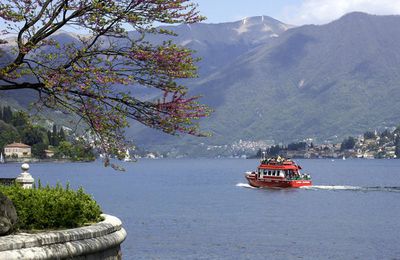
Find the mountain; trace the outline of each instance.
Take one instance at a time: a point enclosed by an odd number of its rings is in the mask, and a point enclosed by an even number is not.
[[[0,92],[0,102],[6,104],[10,105],[15,108],[21,109],[28,108],[31,103],[36,101],[40,97],[36,91],[24,89],[25,90],[20,90],[4,91]],[[15,58],[15,55],[12,49],[16,43],[16,37],[10,37],[5,39],[7,43],[3,45],[0,45],[0,68],[12,61],[13,58]],[[56,40],[62,45],[73,42],[77,43],[76,35],[68,32],[60,31],[52,37]],[[34,81],[34,77],[28,78],[30,77],[26,76],[19,80],[20,82],[29,81]]]
[[[286,24],[267,16],[257,16],[243,19],[239,21],[215,24],[201,23],[189,25],[167,26],[161,28],[173,31],[178,36],[147,35],[146,40],[155,43],[161,43],[166,40],[171,40],[177,44],[191,49],[195,51],[194,56],[202,59],[197,64],[199,68],[199,78],[192,80],[185,80],[184,83],[190,88],[195,85],[199,79],[206,78],[220,69],[230,64],[243,54],[259,46],[263,46],[267,45],[286,31],[294,26]],[[133,128],[127,130],[127,134],[132,136],[140,145],[149,146],[150,144],[167,143],[167,147],[171,143],[176,143],[176,138],[145,127],[132,121]],[[63,32],[56,35],[56,39],[62,43],[71,42],[77,37]],[[154,97],[154,93],[151,89],[143,88],[136,89],[136,94],[142,97]],[[131,36],[137,36],[136,32],[130,32]],[[192,141],[196,145],[199,139],[195,139]],[[124,41],[119,43],[123,45]],[[210,129],[211,133],[214,130]]]
[[[295,28],[284,33],[270,46],[261,46],[240,57],[234,64],[223,69],[216,75],[203,81],[199,90],[205,93],[214,93],[213,97],[206,100],[217,111],[209,123],[225,136],[229,133],[230,139],[272,139],[284,141],[309,137],[329,138],[334,135],[344,135],[360,133],[366,129],[373,129],[378,126],[394,126],[400,123],[400,110],[397,105],[400,100],[400,77],[398,66],[400,59],[400,16],[376,16],[359,13],[351,13],[332,23],[321,26],[312,25]]]
[[[175,138],[141,127],[134,123],[127,133],[132,136],[139,145],[164,146],[167,151],[180,146],[184,150],[191,145],[195,146],[202,142],[215,145],[227,144],[240,140],[273,140],[286,143],[307,138],[317,138],[318,142],[336,136],[342,138],[348,135],[354,135],[376,127],[395,126],[400,122],[400,110],[397,105],[400,101],[400,73],[398,67],[400,63],[400,16],[378,16],[361,13],[350,13],[335,21],[325,25],[309,25],[298,27],[290,26],[266,16],[252,17],[231,23],[182,25],[174,27],[164,27],[176,32],[178,36],[174,38],[174,42],[196,50],[195,55],[203,58],[199,64],[200,74],[198,79],[186,81],[192,94],[200,94],[204,96],[201,101],[211,106],[215,111],[210,118],[202,120],[201,124],[204,129],[212,132],[214,137],[197,139],[189,137]],[[154,35],[147,38],[153,42],[161,42],[166,38]]]
[[[151,35],[146,38],[151,42],[161,42],[166,39],[170,39],[177,44],[195,50],[194,56],[202,59],[198,64],[200,77],[204,77],[223,66],[228,64],[244,53],[260,45],[266,44],[272,39],[277,37],[287,30],[294,26],[286,24],[267,16],[256,16],[233,22],[213,24],[201,23],[189,25],[169,26],[162,27],[163,29],[170,30],[178,35],[175,37],[161,37],[158,35]]]
[[[335,21],[322,26],[310,25],[293,28],[282,33],[277,37],[263,44],[258,45],[239,56],[227,65],[217,70],[208,77],[200,78],[191,89],[193,94],[204,94],[202,101],[208,104],[216,110],[210,118],[202,122],[203,128],[211,130],[214,134],[212,138],[196,141],[214,144],[225,144],[240,140],[273,140],[286,143],[307,138],[316,138],[319,142],[339,135],[339,142],[344,136],[359,134],[370,128],[397,126],[400,122],[400,109],[397,105],[400,101],[400,75],[398,67],[400,63],[400,16],[378,16],[361,13],[351,13]],[[165,138],[159,139],[153,135],[149,139],[153,143],[166,143]],[[190,138],[183,138],[184,144],[197,142]]]
[[[205,77],[220,67],[225,65],[232,61],[245,52],[278,36],[292,26],[285,24],[267,16],[249,17],[235,22],[216,24],[210,24],[202,23],[190,25],[168,26],[162,28],[173,31],[179,36],[174,37],[155,35],[150,35],[145,39],[155,43],[160,43],[166,40],[171,40],[180,45],[196,50],[195,56],[203,59],[198,63],[200,76]],[[21,107],[27,107],[27,105],[37,99],[36,93],[32,91],[20,90],[18,91],[8,91],[0,94],[0,100],[7,100],[13,103],[17,103]],[[52,37],[59,42],[61,46],[73,42],[78,45],[77,34],[60,31]],[[1,57],[0,64],[11,59],[12,48],[15,43],[15,38],[6,38],[7,44],[1,46],[0,53]],[[154,97],[153,91],[146,88],[139,88],[137,91],[141,97]],[[136,32],[130,32],[131,36],[135,36]],[[56,48],[52,51],[59,51]],[[121,41],[122,46],[125,41]],[[188,83],[192,84],[193,80]]]

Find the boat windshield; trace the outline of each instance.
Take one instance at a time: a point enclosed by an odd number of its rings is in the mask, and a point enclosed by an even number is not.
[[[276,170],[262,169],[258,169],[258,173],[259,175],[270,176],[285,177],[285,171],[281,170]]]

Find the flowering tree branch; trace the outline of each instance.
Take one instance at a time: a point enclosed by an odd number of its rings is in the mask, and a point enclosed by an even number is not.
[[[198,97],[187,97],[187,88],[177,83],[176,79],[191,78],[196,75],[196,68],[190,50],[178,46],[169,41],[158,45],[153,45],[144,39],[146,34],[173,34],[155,27],[153,23],[164,23],[169,24],[198,22],[204,19],[197,12],[196,5],[187,0],[122,0],[118,1],[96,0],[5,0],[0,3],[0,21],[6,25],[6,29],[1,35],[17,34],[12,60],[4,64],[0,62],[0,90],[32,89],[38,92],[40,97],[38,104],[76,114],[86,123],[92,134],[96,136],[96,144],[106,155],[119,154],[127,148],[127,141],[122,130],[128,126],[128,117],[150,127],[155,128],[170,134],[186,133],[193,135],[201,135],[196,122],[210,113],[209,108],[197,102]],[[84,30],[88,35],[77,36],[76,40],[69,42],[58,42],[54,36],[60,29],[71,28]],[[161,98],[157,100],[142,100],[134,94],[139,85],[160,91]],[[6,41],[0,38],[0,55],[4,50]],[[137,33],[129,33],[130,28]]]

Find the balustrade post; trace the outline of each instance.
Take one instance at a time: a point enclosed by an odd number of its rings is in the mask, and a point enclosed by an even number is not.
[[[27,189],[31,189],[33,187],[34,179],[28,171],[29,169],[29,165],[26,163],[25,163],[21,165],[22,173],[16,178],[16,182],[20,184],[23,188]]]

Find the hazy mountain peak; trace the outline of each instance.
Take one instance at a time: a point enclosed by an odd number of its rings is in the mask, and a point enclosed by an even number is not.
[[[352,12],[348,13],[344,15],[339,19],[347,18],[364,17],[370,17],[375,16],[377,15],[373,15],[368,13],[357,11]]]
[[[241,20],[234,22],[235,23],[240,22],[244,23],[259,24],[282,24],[284,23],[269,16],[263,15],[261,16],[256,16],[246,17]]]
[[[232,29],[237,32],[238,35],[241,35],[245,33],[265,33],[271,35],[273,34],[275,37],[281,33],[292,27],[270,17],[266,16],[257,16],[253,17],[247,17],[239,21],[233,22],[236,26]]]
[[[375,21],[379,23],[386,19],[395,19],[400,18],[400,15],[376,15],[363,12],[352,12],[344,15],[340,18],[332,22],[331,23],[331,24],[340,23],[353,23],[351,24],[357,23],[361,23],[371,21]]]

